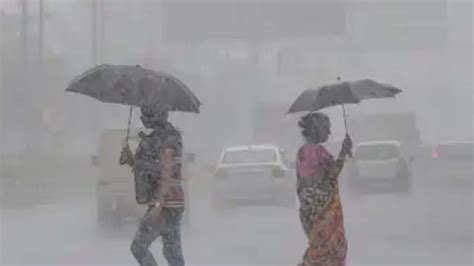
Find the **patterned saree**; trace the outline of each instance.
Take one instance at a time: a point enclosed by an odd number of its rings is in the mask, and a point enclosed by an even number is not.
[[[338,187],[338,176],[343,166],[343,160],[334,160],[332,156],[327,152],[325,148],[317,144],[309,143],[302,146],[298,152],[297,169],[297,192],[300,203],[300,218],[304,231],[308,238],[308,247],[303,258],[303,262],[298,265],[303,266],[344,266],[346,258],[347,246],[344,230],[343,216]]]

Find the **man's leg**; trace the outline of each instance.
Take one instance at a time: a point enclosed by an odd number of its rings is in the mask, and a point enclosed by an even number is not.
[[[164,210],[163,214],[166,225],[162,227],[161,233],[163,244],[163,253],[168,262],[169,266],[184,266],[185,264],[182,250],[181,237],[181,230],[180,225],[183,209],[170,209],[172,208]]]
[[[149,248],[159,235],[159,230],[160,224],[152,222],[152,221],[148,215],[148,211],[142,219],[136,234],[132,242],[130,249],[132,253],[141,266],[157,266],[157,263],[152,254]]]

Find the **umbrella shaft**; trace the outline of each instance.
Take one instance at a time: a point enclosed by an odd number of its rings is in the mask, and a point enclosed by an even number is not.
[[[346,112],[344,104],[342,104],[343,115],[345,128],[346,134],[348,134],[347,119]]]
[[[130,107],[129,114],[128,123],[126,136],[125,143],[129,144],[128,143],[128,142],[130,131],[131,123],[133,108],[132,104]]]

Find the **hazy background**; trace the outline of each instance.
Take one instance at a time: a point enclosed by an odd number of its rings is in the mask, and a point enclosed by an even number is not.
[[[196,167],[201,175],[208,175],[205,169],[216,160],[221,149],[227,146],[263,142],[255,133],[255,128],[266,127],[269,132],[284,136],[279,144],[289,151],[290,158],[301,142],[296,125],[297,115],[284,116],[290,104],[304,89],[335,81],[338,76],[343,80],[370,78],[395,85],[404,91],[396,101],[370,101],[348,108],[349,116],[382,112],[413,112],[416,116],[423,143],[432,145],[442,141],[473,140],[472,25],[473,2],[468,0],[369,0],[295,1],[275,0],[174,0],[1,0],[1,123],[2,189],[3,203],[13,198],[29,198],[27,211],[17,213],[11,210],[3,212],[2,262],[14,265],[25,263],[51,265],[133,263],[128,254],[128,238],[89,246],[95,241],[81,233],[62,240],[63,231],[52,233],[57,239],[49,242],[39,229],[57,221],[57,229],[68,223],[73,229],[67,231],[90,232],[94,217],[94,187],[97,174],[90,164],[90,158],[97,153],[97,140],[103,129],[126,128],[128,107],[104,104],[89,98],[64,92],[69,80],[99,63],[140,65],[172,73],[184,81],[203,102],[201,114],[173,114],[172,120],[183,132],[186,150],[196,153]],[[365,254],[356,263],[382,265],[384,252],[391,251],[394,264],[468,264],[472,261],[472,212],[472,189],[460,193],[446,191],[441,187],[414,197],[420,201],[392,198],[377,200],[382,206],[375,206],[373,200],[347,203],[348,217],[360,225],[379,209],[390,218],[389,206],[418,206],[419,212],[410,209],[400,217],[413,215],[427,218],[417,226],[427,229],[433,220],[439,222],[441,228],[452,227],[450,219],[460,219],[462,230],[447,238],[468,238],[454,243],[415,236],[392,247],[389,236],[384,236],[387,245],[362,239],[352,254]],[[267,227],[268,238],[249,240],[241,236],[242,243],[254,243],[257,247],[241,245],[237,236],[225,236],[236,246],[228,246],[236,252],[218,263],[210,261],[204,256],[195,263],[223,265],[252,264],[233,259],[247,257],[261,265],[294,265],[303,251],[304,243],[295,212],[275,214],[280,224],[263,220],[252,223],[253,212],[243,214],[246,218],[221,221],[221,227],[208,222],[209,214],[203,210],[201,231],[203,239],[215,228],[228,229],[224,224],[234,222],[242,228],[255,228],[255,234],[263,234]],[[298,235],[294,252],[282,253],[277,247],[255,255],[259,242],[274,242],[280,227],[288,229],[289,236]],[[327,109],[333,124],[333,139],[340,139],[344,135],[341,109]],[[457,208],[461,205],[467,208],[441,223],[437,207]],[[50,205],[62,202],[60,206],[32,211],[28,208],[43,203],[45,197]],[[380,261],[361,251],[363,243],[372,246]],[[277,119],[274,113],[281,113],[281,128],[265,124],[271,119]],[[8,176],[23,183],[12,190],[5,180]],[[35,251],[21,248],[29,242],[32,250],[43,244],[51,249]],[[267,254],[277,254],[288,259],[265,260]],[[458,196],[452,201],[441,200],[439,194]],[[79,220],[71,220],[71,208],[76,209]],[[258,111],[270,105],[272,115]],[[428,254],[440,254],[446,250],[446,260]],[[133,126],[140,126],[137,109]],[[197,235],[189,243],[203,243]],[[62,252],[58,246],[75,246]],[[396,260],[407,255],[407,261]],[[65,204],[75,198],[74,205]],[[82,250],[83,256],[72,250]],[[378,224],[391,222],[383,219]],[[414,226],[407,224],[404,230]]]
[[[190,136],[186,140],[187,147],[196,151],[215,149],[230,142],[248,141],[252,107],[261,103],[279,103],[287,107],[303,89],[334,81],[339,76],[347,80],[368,77],[396,85],[405,90],[398,102],[389,104],[392,110],[408,110],[417,113],[424,142],[431,143],[446,140],[471,138],[472,131],[472,2],[463,0],[445,1],[269,1],[127,1],[43,0],[41,14],[38,0],[2,0],[2,124],[3,152],[19,152],[29,148],[40,152],[93,153],[99,130],[106,128],[121,128],[125,126],[127,108],[101,104],[90,99],[63,93],[68,81],[97,63],[138,64],[171,72],[184,80],[204,102],[201,116],[180,119],[179,125],[189,135],[187,128],[192,128],[195,135],[202,135],[219,129],[222,133],[213,142],[214,148]],[[369,101],[352,112],[375,112],[381,106]],[[335,126],[340,116],[334,115]]]

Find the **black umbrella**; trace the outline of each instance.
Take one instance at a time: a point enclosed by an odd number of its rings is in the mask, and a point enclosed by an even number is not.
[[[308,111],[310,112],[317,111],[324,108],[337,105],[342,105],[346,131],[347,133],[347,123],[344,104],[355,104],[359,103],[363,100],[373,98],[386,98],[395,97],[401,90],[393,86],[376,82],[368,79],[354,81],[337,83],[323,86],[317,89],[309,89],[305,91],[297,98],[289,109],[288,113],[294,113]]]
[[[128,105],[137,106],[164,104],[168,105],[172,111],[179,111],[199,113],[200,101],[190,90],[185,84],[172,75],[143,68],[139,66],[121,65],[99,65],[87,71],[73,80],[65,91],[74,92],[84,94],[103,102],[124,104]]]
[[[91,97],[103,102],[130,105],[130,114],[128,124],[128,130],[130,125],[133,106],[146,106],[163,104],[169,107],[171,111],[178,111],[199,113],[200,101],[183,82],[172,75],[147,69],[140,66],[122,65],[111,65],[103,64],[95,67],[87,71],[73,80],[65,91],[73,92],[83,94]]]

